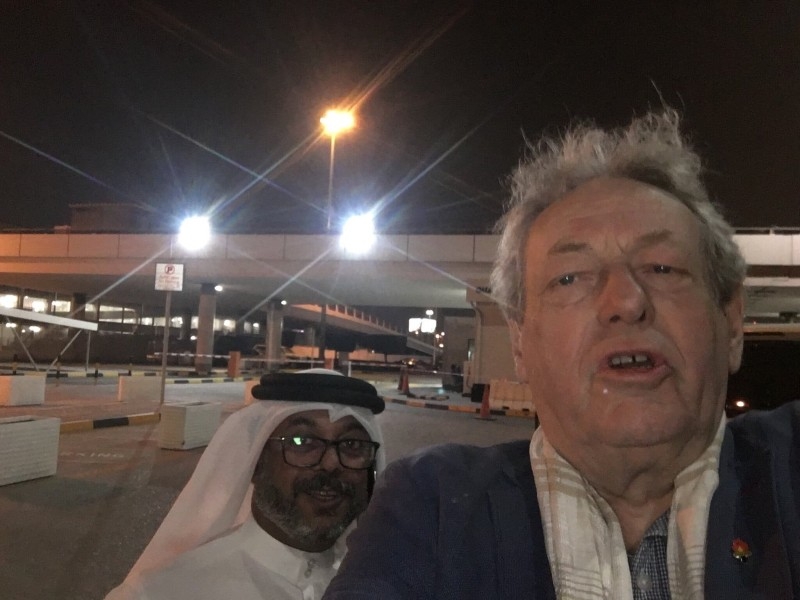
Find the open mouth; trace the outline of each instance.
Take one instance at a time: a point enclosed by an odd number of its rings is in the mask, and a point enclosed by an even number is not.
[[[311,496],[319,500],[324,501],[332,501],[337,500],[342,497],[342,494],[339,492],[330,488],[324,488],[320,489],[310,490],[307,493]]]
[[[608,360],[608,366],[612,369],[618,370],[637,369],[649,369],[655,367],[655,361],[651,356],[645,353],[631,353],[629,354],[616,354],[611,356]]]

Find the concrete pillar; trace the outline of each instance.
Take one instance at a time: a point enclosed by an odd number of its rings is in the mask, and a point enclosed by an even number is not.
[[[516,378],[508,328],[504,318],[498,306],[488,294],[478,290],[468,289],[467,294],[467,299],[473,306],[476,312],[475,350],[472,361],[471,378],[470,383],[488,383],[492,379],[506,379],[514,381]]]
[[[312,347],[316,345],[316,328],[312,325],[305,325],[303,336],[301,340],[301,345],[309,347]]]
[[[181,325],[180,330],[179,339],[184,340],[189,340],[191,335],[191,331],[192,311],[189,309],[185,309],[181,311]]]
[[[283,317],[282,306],[279,301],[272,301],[268,302],[266,325],[265,339],[267,366],[267,371],[277,371],[280,367],[282,360],[282,344],[281,346],[282,335]]]
[[[195,364],[195,370],[200,374],[206,374],[210,373],[212,366],[212,360],[214,336],[214,332],[213,328],[214,324],[216,304],[216,297],[215,284],[211,283],[202,283],[198,311],[198,325]]]
[[[234,330],[234,334],[238,336],[245,333],[244,327],[245,323],[245,319],[244,317],[247,313],[244,311],[239,311],[237,315],[237,319],[235,321]]]
[[[352,368],[350,360],[350,352],[340,351],[336,353],[336,358],[338,361],[338,370],[345,375],[350,376],[352,375]]]
[[[320,318],[317,343],[318,349],[318,360],[324,360],[325,358],[327,327],[327,304],[322,304],[321,307]]]
[[[71,312],[72,318],[80,320],[86,320],[86,302],[87,298],[85,293],[74,293],[72,297],[72,308]]]

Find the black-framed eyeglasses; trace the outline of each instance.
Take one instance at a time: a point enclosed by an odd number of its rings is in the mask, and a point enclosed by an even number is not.
[[[283,458],[288,465],[301,468],[309,468],[317,466],[322,460],[325,453],[330,445],[335,448],[340,464],[347,469],[358,470],[364,470],[372,467],[380,444],[370,440],[348,438],[336,440],[330,440],[308,435],[292,435],[294,436],[272,437],[268,438],[269,441],[277,441],[281,443]]]

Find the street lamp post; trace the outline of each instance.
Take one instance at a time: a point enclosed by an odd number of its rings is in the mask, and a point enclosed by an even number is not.
[[[333,212],[333,182],[335,158],[335,144],[337,135],[353,128],[355,123],[354,117],[351,112],[332,109],[327,111],[320,121],[323,126],[324,133],[330,137],[330,153],[327,204],[327,208],[326,231],[330,231],[332,222]]]
[[[184,278],[184,265],[179,263],[156,263],[155,290],[166,291],[165,304],[164,329],[162,343],[162,354],[160,390],[159,399],[159,410],[165,399],[165,387],[169,348],[169,343],[171,319],[171,300],[173,291],[182,291]],[[177,240],[179,245],[189,250],[197,250],[203,247],[209,240],[211,233],[210,224],[208,218],[204,216],[193,216],[184,220],[181,224]]]
[[[330,232],[333,216],[333,184],[335,157],[335,141],[338,134],[353,128],[355,122],[352,112],[330,109],[323,116],[320,121],[323,126],[324,133],[330,137],[330,150],[327,203],[326,210],[326,232]],[[325,352],[327,313],[327,303],[323,303],[321,307],[319,340],[318,359],[322,360],[324,366]]]

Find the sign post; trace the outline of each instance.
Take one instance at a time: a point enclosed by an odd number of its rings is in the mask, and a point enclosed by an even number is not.
[[[165,386],[169,345],[170,326],[171,314],[171,296],[173,291],[182,291],[183,283],[184,265],[172,263],[156,263],[155,291],[166,291],[164,331],[162,347],[162,357],[160,391],[159,411],[164,402],[165,394]]]

